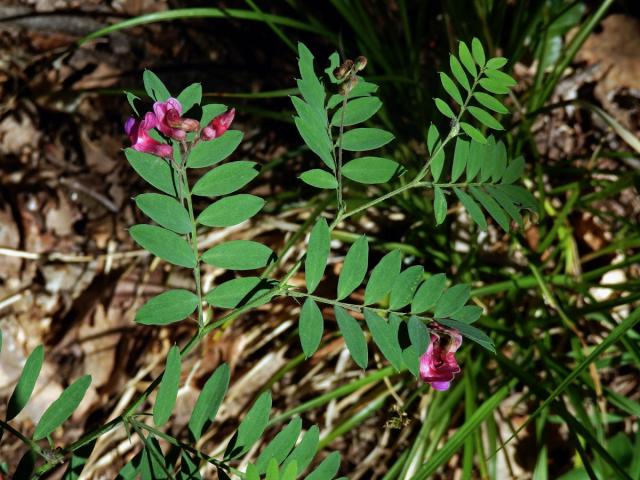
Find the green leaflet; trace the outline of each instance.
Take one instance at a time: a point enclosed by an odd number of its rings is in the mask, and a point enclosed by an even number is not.
[[[188,168],[200,168],[214,165],[224,160],[232,154],[237,148],[241,142],[244,136],[243,132],[236,130],[229,130],[221,136],[212,140],[200,140],[191,150],[187,162]]]
[[[475,78],[478,73],[475,64],[474,60],[468,47],[463,41],[459,41],[459,55],[460,60],[469,73]]]
[[[165,325],[182,320],[190,315],[197,308],[198,302],[198,297],[193,292],[182,289],[175,289],[166,291],[150,300],[137,311],[136,316],[136,322],[144,325]]]
[[[166,195],[155,193],[149,193],[138,195],[135,199],[136,204],[140,210],[161,226],[179,234],[186,234],[191,232],[191,222],[187,210],[173,197]]]
[[[455,100],[458,105],[463,105],[464,103],[461,94],[459,90],[451,78],[444,72],[440,72],[440,79],[443,86],[446,92]]]
[[[272,405],[272,400],[270,392],[263,392],[248,412],[240,424],[236,435],[231,440],[225,450],[224,459],[230,459],[237,458],[247,452],[251,447],[262,435],[268,423],[270,410]]]
[[[178,197],[178,190],[177,186],[179,182],[177,173],[173,171],[167,160],[147,153],[140,152],[128,147],[125,151],[125,155],[132,168],[146,181],[157,189],[174,197]],[[182,191],[187,191],[184,187]]]
[[[408,268],[399,275],[394,283],[391,291],[389,307],[392,310],[398,310],[404,307],[410,303],[417,289],[423,278],[424,270],[422,266],[416,265]]]
[[[177,234],[158,226],[144,224],[135,225],[129,229],[129,233],[136,242],[151,253],[175,265],[191,268],[195,267],[196,261],[192,248],[186,240]]]
[[[219,285],[206,294],[205,298],[210,305],[218,307],[231,309],[257,301],[260,297],[264,297],[260,304],[268,303],[273,295],[266,295],[272,288],[272,283],[258,277],[243,277],[227,281]]]
[[[355,363],[362,369],[366,369],[368,362],[368,348],[364,333],[358,322],[343,308],[335,305],[334,310],[335,316],[341,333],[344,337],[345,343]]]
[[[492,340],[482,331],[468,324],[456,320],[440,318],[437,322],[443,325],[457,330],[465,337],[493,353],[495,353],[495,347]]]
[[[444,166],[445,156],[444,149],[440,149],[438,153],[434,156],[432,158],[430,162],[430,168],[434,183],[437,182],[440,178]]]
[[[509,218],[495,200],[482,189],[478,187],[470,187],[470,191],[472,194],[480,203],[491,216],[500,226],[505,232],[508,232],[510,223]]]
[[[287,458],[283,464],[284,469],[286,470],[288,466],[295,462],[297,466],[297,471],[302,472],[306,470],[306,469],[313,459],[317,450],[319,441],[319,428],[314,424],[304,435],[302,439]]]
[[[450,107],[446,102],[439,98],[435,98],[434,101],[437,109],[445,116],[453,120],[456,116],[452,109]]]
[[[158,391],[153,411],[153,418],[156,426],[162,426],[167,422],[172,412],[176,402],[179,386],[181,363],[180,350],[175,344],[170,350],[167,357],[165,369]]]
[[[214,420],[218,410],[227,391],[230,377],[230,371],[227,364],[221,364],[215,371],[207,381],[202,389],[194,407],[188,424],[189,430],[196,441],[200,438],[206,422]]]
[[[382,106],[382,102],[376,97],[361,97],[349,100],[346,107],[344,110],[344,118],[343,115],[343,107],[340,107],[334,114],[332,118],[331,125],[336,127],[340,125],[341,121],[344,119],[343,126],[351,126],[365,121],[372,117]]]
[[[319,218],[313,228],[310,234],[305,262],[305,276],[308,293],[313,293],[321,280],[325,270],[330,250],[330,232],[325,218]]]
[[[472,54],[475,61],[482,67],[485,65],[485,55],[484,50],[481,43],[475,36],[472,40]]]
[[[450,55],[450,68],[453,75],[457,82],[468,92],[471,90],[471,86],[460,62],[454,55]]]
[[[475,141],[482,144],[486,144],[487,140],[481,132],[476,128],[469,124],[465,122],[460,122],[460,126],[465,133]]]
[[[298,65],[301,76],[297,83],[301,93],[304,98],[314,109],[322,111],[324,110],[325,91],[323,86],[315,73],[314,66],[314,56],[304,44],[299,41],[298,46],[299,60]]]
[[[402,350],[398,342],[398,331],[391,323],[386,321],[378,315],[365,307],[364,312],[365,320],[374,341],[379,348],[383,355],[392,365],[399,372],[402,368],[403,363]]]
[[[182,115],[184,115],[195,105],[200,105],[202,98],[202,87],[200,83],[195,83],[188,86],[178,95],[177,100],[181,104],[182,108]]]
[[[482,308],[478,306],[474,305],[466,305],[456,312],[451,315],[451,319],[453,319],[463,323],[469,324],[473,323],[479,319],[483,312]]]
[[[246,161],[237,161],[224,164],[213,169],[208,172],[197,181],[193,188],[192,193],[196,195],[209,197],[226,195],[234,192],[243,187],[256,177],[259,173],[256,162]]]
[[[260,268],[264,267],[275,258],[274,252],[268,247],[258,242],[245,240],[235,240],[220,244],[210,249],[203,253],[202,259],[205,263],[217,266],[221,268],[235,270],[247,270]]]
[[[445,290],[446,284],[446,276],[443,272],[432,276],[422,283],[422,284],[414,296],[411,306],[411,313],[422,313],[431,310],[436,304]]]
[[[306,476],[306,480],[329,480],[334,478],[337,473],[340,466],[340,454],[337,452],[332,452],[323,460],[319,466],[308,475]]]
[[[378,302],[390,292],[397,279],[400,274],[401,268],[401,252],[398,250],[393,250],[386,254],[373,269],[365,290],[364,299],[365,306],[367,305]]]
[[[426,352],[429,342],[429,334],[426,326],[417,316],[411,316],[407,323],[408,333],[411,343],[419,354]]]
[[[451,182],[456,182],[460,177],[465,170],[467,163],[469,155],[469,142],[465,141],[459,137],[456,140],[451,176]]]
[[[469,298],[471,290],[469,285],[465,284],[459,284],[445,290],[436,303],[434,311],[434,316],[439,319],[449,317],[459,311],[465,305]]]
[[[477,107],[473,106],[468,106],[467,109],[476,119],[489,128],[496,130],[504,130],[504,128],[492,115],[485,111]]]
[[[163,83],[156,74],[149,70],[145,69],[143,76],[143,82],[146,93],[155,101],[164,101],[168,100],[171,96],[168,90]]]
[[[474,221],[481,229],[486,231],[487,225],[485,217],[477,203],[467,194],[463,191],[459,189],[454,187],[453,189],[456,195],[459,199],[471,217]]]
[[[220,104],[208,104],[202,106],[202,116],[200,122],[201,126],[205,126],[209,124],[214,118],[226,112],[227,110],[227,106]]]
[[[44,346],[38,345],[31,353],[27,359],[23,368],[19,379],[9,400],[6,415],[6,420],[8,421],[16,417],[22,410],[30,398],[34,388],[42,366],[44,358]]]
[[[437,127],[432,123],[429,127],[427,135],[427,148],[430,154],[431,153],[432,153],[437,141],[438,141],[439,137],[439,133]]]
[[[315,352],[320,344],[324,330],[324,320],[320,309],[315,301],[311,298],[307,298],[301,309],[299,324],[299,336],[303,351],[306,358],[311,357]]]
[[[75,381],[63,391],[61,395],[46,409],[36,427],[33,438],[36,442],[48,436],[71,416],[82,400],[91,382],[91,375],[84,375]]]
[[[257,214],[263,207],[265,202],[262,198],[248,194],[238,194],[227,197],[221,199],[208,206],[197,218],[197,222],[203,225],[214,227],[226,227],[239,224],[247,220]]]
[[[338,187],[338,183],[334,175],[330,173],[325,170],[319,169],[312,169],[302,173],[299,178],[305,183],[316,188],[323,189],[335,189]]]
[[[343,176],[349,179],[360,183],[369,184],[375,184],[384,183],[392,179],[400,170],[400,165],[394,161],[378,157],[368,156],[355,159],[350,161],[343,166],[342,171]]]
[[[331,146],[329,142],[328,146],[325,141],[329,137],[325,135],[324,131],[320,132],[311,125],[299,117],[295,117],[294,122],[303,140],[310,150],[320,157],[324,164],[332,170],[336,168],[331,153]]]
[[[509,113],[509,110],[498,100],[494,97],[483,92],[474,92],[473,97],[483,106],[497,113],[504,114]]]
[[[355,128],[344,133],[342,139],[341,144],[343,149],[349,151],[365,151],[375,149],[383,146],[394,140],[394,135],[387,131],[376,128]],[[338,140],[338,144],[340,144],[340,140]]]
[[[503,174],[501,183],[506,184],[511,184],[517,181],[522,177],[524,170],[524,160],[522,156],[520,156],[510,162]]]
[[[443,191],[440,187],[436,186],[434,189],[434,212],[437,225],[440,225],[445,220],[447,212],[447,201],[445,195]]]
[[[341,273],[338,281],[337,292],[337,300],[343,299],[352,293],[363,281],[367,271],[368,263],[368,241],[366,236],[361,236],[351,247],[347,253]]]
[[[285,428],[280,431],[263,450],[255,463],[258,473],[264,473],[268,463],[271,459],[275,459],[277,464],[281,464],[293,448],[300,434],[302,425],[302,421],[300,417],[294,417]]]

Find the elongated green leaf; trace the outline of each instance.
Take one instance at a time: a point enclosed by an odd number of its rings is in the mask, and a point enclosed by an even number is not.
[[[212,227],[226,227],[239,224],[256,215],[263,207],[265,202],[262,198],[248,194],[237,194],[219,200],[208,206],[197,218],[197,222],[204,225]]]
[[[497,185],[495,188],[505,193],[511,199],[522,207],[532,211],[537,212],[538,208],[538,202],[534,196],[527,190],[523,187],[516,185]]]
[[[480,86],[489,92],[495,94],[506,94],[509,92],[509,88],[495,80],[490,78],[484,78],[479,81]]]
[[[361,236],[351,247],[346,255],[343,267],[338,281],[337,292],[338,292],[337,299],[339,300],[343,299],[352,293],[363,281],[367,271],[368,263],[368,254],[369,248],[366,236]]]
[[[179,385],[181,365],[180,349],[174,344],[171,348],[168,354],[165,369],[158,391],[153,411],[153,418],[156,426],[162,426],[167,422],[172,412],[176,402]]]
[[[206,294],[205,298],[210,305],[223,308],[234,308],[251,303],[257,300],[261,297],[265,296],[260,304],[266,303],[270,300],[271,296],[265,295],[270,291],[272,287],[271,283],[258,277],[243,277],[227,281],[219,285]]]
[[[478,38],[473,38],[471,46],[472,46],[472,51],[473,57],[478,64],[482,67],[485,65],[485,55],[484,50],[481,43]]]
[[[307,298],[301,310],[299,322],[299,336],[303,351],[306,358],[311,357],[315,352],[320,344],[324,330],[324,321],[321,310],[313,299]]]
[[[258,473],[264,473],[268,463],[271,459],[275,459],[277,464],[281,464],[293,448],[300,434],[302,425],[302,420],[298,417],[294,417],[285,428],[281,430],[263,450],[257,460],[255,464]]]
[[[476,187],[471,187],[470,190],[472,194],[481,204],[504,231],[508,232],[510,222],[507,215],[493,198],[480,188]]]
[[[476,141],[471,141],[469,147],[469,154],[466,171],[466,178],[467,182],[472,182],[480,170],[482,165],[485,160],[485,154],[486,146],[483,144]]]
[[[199,301],[197,295],[190,291],[182,289],[175,289],[166,291],[150,300],[137,311],[136,318],[136,322],[145,325],[165,325],[179,321],[189,316],[197,307]]]
[[[6,416],[6,420],[8,421],[16,417],[22,410],[31,396],[41,369],[44,358],[44,346],[38,345],[30,354],[25,363],[19,379],[13,392],[9,400]]]
[[[203,480],[199,472],[197,462],[192,459],[191,456],[184,451],[182,451],[181,456],[181,466],[179,474],[178,472],[177,480]]]
[[[295,117],[294,122],[299,132],[305,143],[310,149],[314,153],[319,156],[326,166],[333,170],[335,166],[331,153],[331,147],[330,142],[327,144],[328,137],[324,131],[325,130],[319,131],[310,124],[299,117]]]
[[[280,478],[280,474],[277,462],[273,458],[269,463],[267,467],[265,480],[281,480]]]
[[[492,116],[487,112],[477,107],[469,106],[467,109],[475,118],[486,126],[492,129],[497,130],[504,130],[504,127]]]
[[[368,346],[362,329],[357,321],[343,308],[335,305],[334,310],[335,316],[341,333],[344,337],[345,343],[355,363],[362,369],[366,369],[368,362]]]
[[[460,60],[469,73],[475,78],[478,72],[477,71],[474,60],[470,51],[467,45],[463,41],[459,41],[459,56]]]
[[[333,115],[331,123],[332,126],[339,126],[343,119],[343,126],[351,126],[365,121],[372,117],[382,106],[382,102],[376,97],[362,97],[348,101],[343,118],[343,107],[340,107]]]
[[[373,269],[365,290],[364,299],[365,306],[377,302],[390,293],[401,271],[401,260],[402,256],[400,250],[393,250],[386,254]]]
[[[456,140],[451,176],[451,182],[456,182],[460,177],[465,170],[467,163],[469,155],[469,142],[465,141],[458,137]]]
[[[474,305],[466,305],[456,312],[451,315],[451,319],[453,319],[466,324],[471,324],[478,320],[482,314],[483,311],[481,307]]]
[[[493,111],[502,114],[506,114],[510,112],[500,101],[493,97],[483,92],[474,92],[473,97],[483,106]]]
[[[132,226],[129,230],[129,233],[136,242],[151,253],[173,264],[189,268],[193,268],[196,263],[193,250],[186,240],[175,233],[158,226],[142,224]]]
[[[298,46],[299,61],[298,66],[302,78],[297,83],[301,93],[307,102],[316,109],[320,110],[324,109],[325,90],[315,73],[314,66],[314,57],[307,47],[299,41]]]
[[[206,263],[226,269],[239,270],[250,270],[264,267],[275,258],[274,252],[268,247],[258,242],[245,240],[235,240],[220,244],[204,252],[201,259]]]
[[[342,169],[342,174],[349,179],[360,183],[369,184],[374,184],[385,183],[394,177],[400,170],[400,165],[394,161],[378,157],[368,156],[352,160],[344,165]]]
[[[340,466],[340,456],[339,452],[332,452],[323,460],[319,466],[308,475],[306,476],[306,480],[330,480],[334,478],[337,473]]]
[[[489,70],[496,70],[501,68],[505,66],[508,62],[507,58],[501,57],[495,57],[488,60],[486,65],[486,69]]]
[[[230,442],[225,452],[225,458],[236,458],[247,452],[251,447],[262,435],[268,423],[270,410],[272,405],[272,400],[270,392],[264,392],[259,397],[243,419],[238,428],[237,435]]]
[[[395,137],[389,132],[381,129],[373,128],[357,128],[345,132],[342,138],[342,149],[349,151],[365,151],[381,147],[392,141]]]
[[[410,303],[417,289],[423,278],[424,270],[422,266],[416,265],[408,268],[400,274],[395,282],[391,291],[389,308],[393,310],[398,310],[404,307]]]
[[[469,124],[465,122],[460,122],[460,126],[464,132],[468,135],[476,142],[482,144],[486,144],[487,140],[481,132],[476,128]]]
[[[440,72],[440,79],[443,86],[446,92],[455,100],[458,105],[463,105],[464,103],[461,95],[459,90],[451,78],[444,72]]]
[[[140,100],[140,97],[139,97],[131,92],[127,91],[122,92],[125,93],[128,103],[136,115],[136,116],[140,116],[140,115],[135,105],[135,100]]]
[[[319,218],[313,228],[310,234],[305,262],[305,278],[308,293],[313,293],[322,279],[326,266],[330,250],[330,232],[325,218]]]
[[[58,398],[46,409],[36,427],[33,438],[36,442],[48,436],[71,416],[82,400],[91,382],[91,375],[84,375],[73,382],[70,386],[66,388]]]
[[[144,213],[161,226],[180,234],[186,234],[191,232],[191,222],[187,210],[174,198],[166,195],[154,193],[149,193],[138,195],[135,199],[136,204]]]
[[[186,114],[194,105],[200,105],[202,98],[202,87],[200,83],[194,83],[185,88],[177,97],[178,102],[182,105],[182,115]]]
[[[436,186],[434,189],[434,209],[436,224],[439,225],[445,220],[447,212],[448,207],[447,202],[445,195],[443,191],[440,187]]]
[[[510,162],[503,174],[501,183],[506,184],[511,184],[517,181],[522,177],[524,170],[524,165],[525,165],[523,157],[520,156]]]
[[[226,112],[227,110],[227,106],[220,104],[208,104],[202,106],[202,116],[200,122],[201,126],[203,127],[207,125],[216,117]]]
[[[174,197],[178,195],[178,176],[172,169],[167,160],[147,153],[140,152],[128,147],[125,151],[125,155],[132,168],[146,181],[157,189]],[[186,191],[185,187],[182,191]]]
[[[411,343],[419,355],[427,351],[429,343],[429,334],[426,326],[417,316],[411,316],[408,321],[408,332]]]
[[[246,161],[237,161],[224,164],[215,168],[207,173],[197,181],[193,188],[192,192],[197,195],[204,196],[220,196],[232,193],[243,187],[257,176],[259,173],[256,162]]]
[[[143,82],[146,92],[153,100],[158,101],[164,101],[168,100],[171,96],[168,90],[160,79],[156,74],[149,70],[145,69],[143,76]]]
[[[201,437],[203,428],[206,422],[214,420],[218,410],[227,391],[230,378],[230,371],[227,364],[222,364],[217,368],[204,385],[193,408],[192,414],[188,424],[189,430],[196,441]]]
[[[446,102],[439,98],[435,98],[434,101],[437,109],[445,116],[451,119],[455,119],[455,114],[453,111]]]
[[[437,128],[434,124],[430,124],[427,135],[427,146],[429,153],[433,152],[433,149],[437,142],[439,138],[439,133]]]
[[[334,189],[338,187],[338,183],[336,179],[333,174],[321,169],[312,169],[301,173],[300,178],[303,182],[316,188],[325,189]]]
[[[487,230],[487,225],[485,217],[477,203],[467,194],[463,191],[457,188],[454,188],[454,191],[461,202],[471,217],[478,226],[483,230]]]
[[[236,130],[229,130],[219,137],[212,140],[201,140],[192,148],[187,161],[187,166],[191,168],[198,168],[212,166],[224,160],[234,152],[241,142],[244,136],[243,132]]]
[[[402,350],[398,342],[397,332],[392,325],[367,308],[364,311],[365,320],[370,331],[374,341],[384,356],[392,365],[396,370],[400,371],[403,365]]]
[[[486,76],[490,79],[498,83],[508,89],[510,87],[517,85],[517,82],[512,77],[505,73],[497,70],[486,70]]]
[[[421,313],[432,309],[436,304],[444,292],[446,285],[446,276],[443,272],[430,277],[424,282],[422,284],[416,293],[411,305],[411,313]]]
[[[445,158],[444,149],[442,149],[430,160],[430,168],[434,183],[437,182],[440,178],[443,169],[444,163]]]
[[[460,284],[452,287],[444,291],[444,292],[437,301],[434,311],[434,316],[437,318],[447,318],[459,311],[466,303],[469,299],[471,290],[469,285],[465,284]]]
[[[305,471],[313,459],[317,450],[319,441],[319,428],[314,424],[304,435],[300,442],[294,449],[283,464],[283,468],[286,470],[288,466],[295,462],[297,465],[297,471],[301,473]]]
[[[493,353],[495,353],[495,347],[492,340],[481,330],[462,322],[447,318],[438,318],[438,323],[457,330],[465,337]]]
[[[452,73],[454,77],[463,88],[468,92],[471,90],[471,86],[460,62],[454,55],[450,55],[450,66]]]
[[[493,186],[486,186],[485,188],[489,193],[507,213],[519,226],[523,226],[523,221],[518,209],[518,208],[506,194],[501,190]]]
[[[331,148],[331,140],[329,135],[326,112],[321,108],[315,108],[308,103],[297,97],[291,97],[291,99],[299,118],[300,127],[305,128],[305,138],[309,138],[313,143],[308,145],[315,151],[316,147],[322,149],[324,154],[329,155]]]

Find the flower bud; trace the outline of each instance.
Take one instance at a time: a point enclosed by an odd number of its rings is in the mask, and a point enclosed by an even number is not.
[[[367,58],[363,56],[358,56],[355,62],[355,71],[357,72],[361,71],[366,67],[367,63]]]
[[[343,62],[341,66],[336,68],[333,73],[336,78],[336,79],[340,81],[345,79],[346,77],[350,72],[353,66],[353,61],[348,59]]]

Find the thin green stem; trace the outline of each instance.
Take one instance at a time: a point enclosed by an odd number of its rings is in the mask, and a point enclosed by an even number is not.
[[[0,429],[5,430],[9,432],[13,435],[19,439],[25,444],[32,450],[39,455],[45,458],[48,458],[40,446],[33,440],[27,437],[17,430],[12,427],[11,425],[4,421],[0,420]]]

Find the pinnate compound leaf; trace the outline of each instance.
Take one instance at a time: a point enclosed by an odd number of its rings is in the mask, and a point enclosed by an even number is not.
[[[68,387],[61,394],[45,411],[37,424],[33,437],[35,441],[41,440],[49,435],[70,417],[79,405],[83,398],[91,382],[91,375],[84,375],[76,380]]]
[[[430,277],[422,283],[415,295],[411,305],[411,313],[422,313],[432,309],[436,304],[444,292],[446,285],[446,276],[443,272]]]
[[[30,354],[25,363],[19,379],[9,400],[6,415],[6,420],[8,421],[16,417],[26,405],[32,394],[44,360],[44,346],[38,345]]]
[[[482,67],[485,65],[485,55],[484,50],[481,43],[479,39],[473,38],[471,46],[472,46],[472,51],[473,57],[478,64]]]
[[[473,97],[483,106],[497,113],[505,114],[509,113],[509,111],[499,100],[494,97],[483,92],[474,92]]]
[[[202,259],[205,263],[217,266],[221,268],[235,270],[247,270],[256,269],[264,267],[275,258],[274,252],[268,247],[258,242],[246,240],[233,240],[215,246],[203,253]]]
[[[135,319],[137,323],[145,325],[165,325],[182,320],[190,315],[197,307],[199,301],[197,295],[190,291],[182,289],[175,289],[166,291],[150,300],[137,311]]]
[[[463,41],[459,41],[459,56],[460,60],[469,73],[475,78],[478,74],[475,63],[471,53],[467,45]]]
[[[469,142],[465,141],[458,137],[456,140],[451,176],[451,182],[456,182],[460,177],[465,170],[467,163],[469,155]]]
[[[244,136],[243,132],[236,130],[229,130],[221,136],[217,138],[205,141],[201,140],[192,148],[187,161],[188,168],[199,168],[212,166],[224,160],[234,152],[240,144]]]
[[[319,466],[308,475],[306,476],[306,480],[330,480],[334,478],[338,471],[340,466],[340,456],[339,452],[332,452],[321,462]]]
[[[437,318],[447,318],[459,311],[467,302],[470,296],[471,290],[469,284],[458,284],[444,291],[444,292],[437,301],[434,311],[434,316]]]
[[[446,102],[439,98],[435,98],[434,101],[437,109],[445,116],[451,119],[455,119],[455,114],[448,104]]]
[[[143,76],[143,81],[144,87],[146,92],[153,100],[161,102],[168,100],[171,96],[168,90],[160,79],[156,74],[149,70],[145,69]]]
[[[230,441],[225,451],[224,459],[230,459],[237,458],[247,452],[251,447],[262,435],[267,426],[272,403],[271,392],[264,392],[258,398],[239,425],[237,433]]]
[[[472,194],[480,203],[491,216],[500,226],[504,231],[508,232],[510,222],[507,215],[493,198],[482,189],[477,187],[471,187],[470,190]]]
[[[365,307],[364,312],[365,320],[374,341],[384,356],[392,365],[396,370],[401,371],[403,362],[402,350],[398,342],[398,333],[391,323],[386,321],[378,315]]]
[[[404,307],[410,303],[417,289],[423,278],[424,270],[422,266],[416,265],[408,268],[400,274],[394,283],[391,291],[389,308],[393,310],[398,310]]]
[[[349,151],[365,151],[375,149],[383,146],[394,140],[394,135],[387,131],[376,128],[355,128],[344,133],[343,135],[341,144],[343,149]]]
[[[301,309],[299,324],[299,336],[303,351],[306,358],[311,357],[316,351],[320,344],[324,330],[324,321],[321,310],[313,299],[307,298]]]
[[[446,197],[443,191],[440,187],[436,186],[434,189],[434,212],[437,226],[443,223],[446,217],[448,208],[447,203]]]
[[[128,147],[125,151],[125,155],[132,168],[146,181],[154,187],[161,191],[174,197],[178,195],[178,186],[179,182],[178,177],[169,164],[165,159],[146,153],[137,151]]]
[[[334,189],[338,187],[338,183],[334,175],[330,173],[325,170],[319,169],[312,169],[302,173],[299,178],[305,183],[316,188],[325,189]]]
[[[200,105],[202,98],[202,87],[200,83],[195,83],[188,86],[178,95],[177,99],[182,107],[182,115],[186,114],[194,105]]]
[[[355,363],[362,369],[366,369],[368,362],[368,346],[362,329],[357,321],[343,308],[335,305],[334,310],[335,316],[341,333],[344,337],[345,343]]]
[[[487,140],[481,132],[476,128],[469,124],[465,122],[460,122],[460,126],[465,133],[473,140],[481,144],[486,144]]]
[[[165,369],[158,391],[153,411],[153,418],[156,426],[162,426],[167,422],[172,412],[176,402],[179,386],[181,363],[180,350],[175,344],[168,352]]]
[[[319,218],[313,228],[310,234],[305,262],[305,277],[308,293],[312,293],[316,289],[322,278],[325,270],[330,250],[330,232],[325,218]]]
[[[401,268],[401,252],[398,250],[393,250],[385,255],[373,269],[365,290],[364,299],[365,306],[367,305],[378,302],[390,292],[397,279],[400,274]]]
[[[463,336],[472,341],[479,344],[479,345],[493,353],[496,353],[494,344],[490,337],[487,336],[483,331],[465,323],[451,319],[438,319],[438,323],[451,328],[458,330]]]
[[[504,128],[492,115],[485,111],[477,107],[473,106],[469,106],[468,111],[479,121],[486,126],[492,129],[497,130],[504,130]]]
[[[276,460],[277,464],[281,464],[293,448],[300,434],[302,426],[302,421],[300,417],[296,417],[291,420],[287,426],[278,433],[264,449],[259,456],[255,464],[258,473],[264,473],[267,467],[268,462],[272,459]]]
[[[382,103],[378,97],[362,97],[348,101],[343,118],[343,107],[340,107],[334,114],[330,125],[338,127],[341,122],[344,118],[343,126],[350,126],[364,122],[370,118],[381,108]]]
[[[368,254],[369,248],[366,236],[361,236],[351,247],[347,253],[341,273],[338,281],[337,292],[337,300],[344,299],[354,291],[363,281],[367,271],[368,263]]]
[[[342,171],[343,176],[354,181],[365,184],[377,184],[384,183],[392,179],[401,169],[400,165],[393,160],[377,157],[368,156],[358,158],[350,161],[343,166]]]
[[[471,86],[460,62],[454,55],[450,55],[450,66],[453,76],[464,89],[469,92],[471,90]]]
[[[226,197],[221,199],[208,206],[197,218],[197,222],[204,225],[212,227],[226,227],[239,224],[256,215],[263,207],[265,202],[262,198],[248,194],[239,194]]]
[[[256,177],[259,173],[256,162],[248,161],[237,161],[224,164],[209,171],[197,181],[193,188],[193,194],[203,196],[220,196],[232,193],[243,187]]]
[[[186,234],[191,232],[192,228],[188,212],[175,198],[167,195],[155,193],[149,193],[138,195],[135,199],[136,204],[140,210],[161,226],[179,234]]]
[[[258,277],[241,277],[222,283],[206,294],[205,298],[210,305],[218,307],[231,309],[257,301],[259,298],[264,297],[260,302],[261,305],[271,300],[272,296],[267,294],[272,288],[272,283]]]
[[[451,78],[444,72],[440,72],[440,79],[443,86],[446,92],[455,100],[458,105],[463,105],[464,102],[461,95],[459,90]]]
[[[193,409],[188,425],[189,430],[193,436],[195,440],[200,439],[205,424],[209,421],[213,421],[227,391],[230,378],[230,370],[227,364],[222,364],[217,368],[204,385]]]
[[[139,224],[130,228],[129,232],[133,239],[142,247],[158,257],[170,263],[188,268],[194,268],[196,261],[192,248],[184,238],[173,232],[158,226],[143,224]]]
[[[317,451],[319,440],[319,428],[314,424],[303,436],[299,444],[298,444],[287,458],[283,464],[283,468],[286,470],[292,463],[296,463],[298,472],[304,472],[313,459]]]

